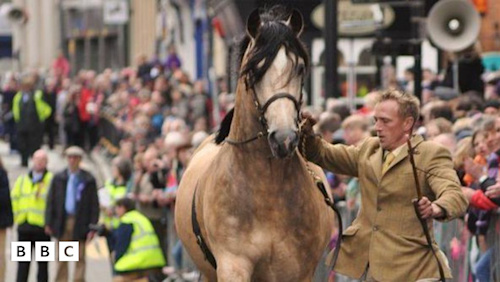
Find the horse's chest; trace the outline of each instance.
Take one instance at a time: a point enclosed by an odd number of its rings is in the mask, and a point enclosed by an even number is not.
[[[252,250],[248,253],[258,262],[256,266],[256,271],[267,275],[278,274],[283,278],[283,270],[287,269],[287,274],[294,275],[301,272],[307,262],[303,259],[306,258],[316,257],[318,250],[314,246],[316,245],[312,238],[305,239],[292,228],[288,230],[275,230],[271,228],[259,228],[254,230],[241,239],[242,244],[238,247],[247,246]],[[261,279],[268,281],[273,281],[273,279]],[[292,281],[293,280],[286,279],[284,280]]]

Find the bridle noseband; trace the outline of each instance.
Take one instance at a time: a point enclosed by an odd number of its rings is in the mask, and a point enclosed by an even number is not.
[[[251,91],[253,95],[254,104],[259,115],[258,119],[262,126],[263,126],[263,130],[258,132],[255,136],[241,141],[233,140],[228,137],[224,140],[229,144],[234,145],[240,145],[252,142],[265,136],[269,133],[269,129],[267,119],[265,118],[265,114],[270,105],[274,102],[280,99],[288,99],[292,101],[295,107],[297,115],[296,116],[296,124],[300,131],[299,125],[301,120],[301,107],[303,99],[302,87],[303,83],[301,83],[301,89],[300,96],[298,100],[292,94],[284,92],[278,93],[272,96],[262,106],[259,101],[254,87],[251,87]]]

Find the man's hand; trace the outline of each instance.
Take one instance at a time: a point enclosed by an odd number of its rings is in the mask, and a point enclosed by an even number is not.
[[[485,192],[485,195],[490,198],[495,198],[500,197],[500,183],[497,179],[497,181],[495,184],[488,187],[487,188]]]
[[[464,161],[464,169],[466,173],[471,175],[472,176],[477,180],[482,177],[485,171],[485,165],[478,164],[474,162],[471,158],[466,158]]]
[[[45,226],[44,229],[45,233],[50,236],[54,233],[53,232],[50,226]]]
[[[437,218],[442,217],[443,215],[443,211],[438,205],[434,204],[426,197],[423,197],[419,200],[418,205],[418,210],[422,219]]]
[[[317,120],[313,117],[311,113],[306,111],[302,111],[301,114],[302,119],[301,128],[302,134],[304,134],[306,136],[313,136],[314,134],[313,126],[317,123]]]
[[[87,233],[86,244],[87,244],[93,239],[96,233],[95,231],[90,231]]]

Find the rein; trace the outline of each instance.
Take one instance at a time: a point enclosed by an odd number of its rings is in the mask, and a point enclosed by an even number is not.
[[[305,134],[301,134],[301,146],[299,152],[303,156],[307,170],[313,179],[316,185],[322,194],[324,198],[325,203],[333,210],[336,215],[338,223],[338,238],[336,242],[331,263],[330,269],[333,270],[337,260],[339,253],[341,245],[343,229],[343,224],[341,214],[328,194],[324,184],[322,180],[310,167],[308,162],[306,158],[306,138]],[[302,128],[305,124],[307,120],[306,119],[301,122],[300,126],[300,130],[302,133]]]
[[[261,138],[266,135],[267,131],[267,129],[265,132],[263,131],[258,132],[256,136],[240,141],[237,141],[230,138],[229,137],[225,138],[225,140],[228,144],[233,145],[242,145],[256,140]]]

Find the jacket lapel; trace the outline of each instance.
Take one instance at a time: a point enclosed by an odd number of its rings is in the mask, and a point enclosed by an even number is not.
[[[389,166],[386,172],[386,173],[391,170],[392,166],[393,167],[403,160],[408,156],[408,148],[407,144],[405,144],[402,149],[393,161]],[[413,148],[416,148],[423,140],[423,138],[419,135],[414,135],[411,139],[411,144]],[[418,153],[418,151],[419,150],[415,149],[416,153]]]
[[[381,147],[379,146],[375,153],[370,156],[369,160],[370,166],[371,166],[378,182],[380,179],[382,175],[382,167],[383,151]]]

